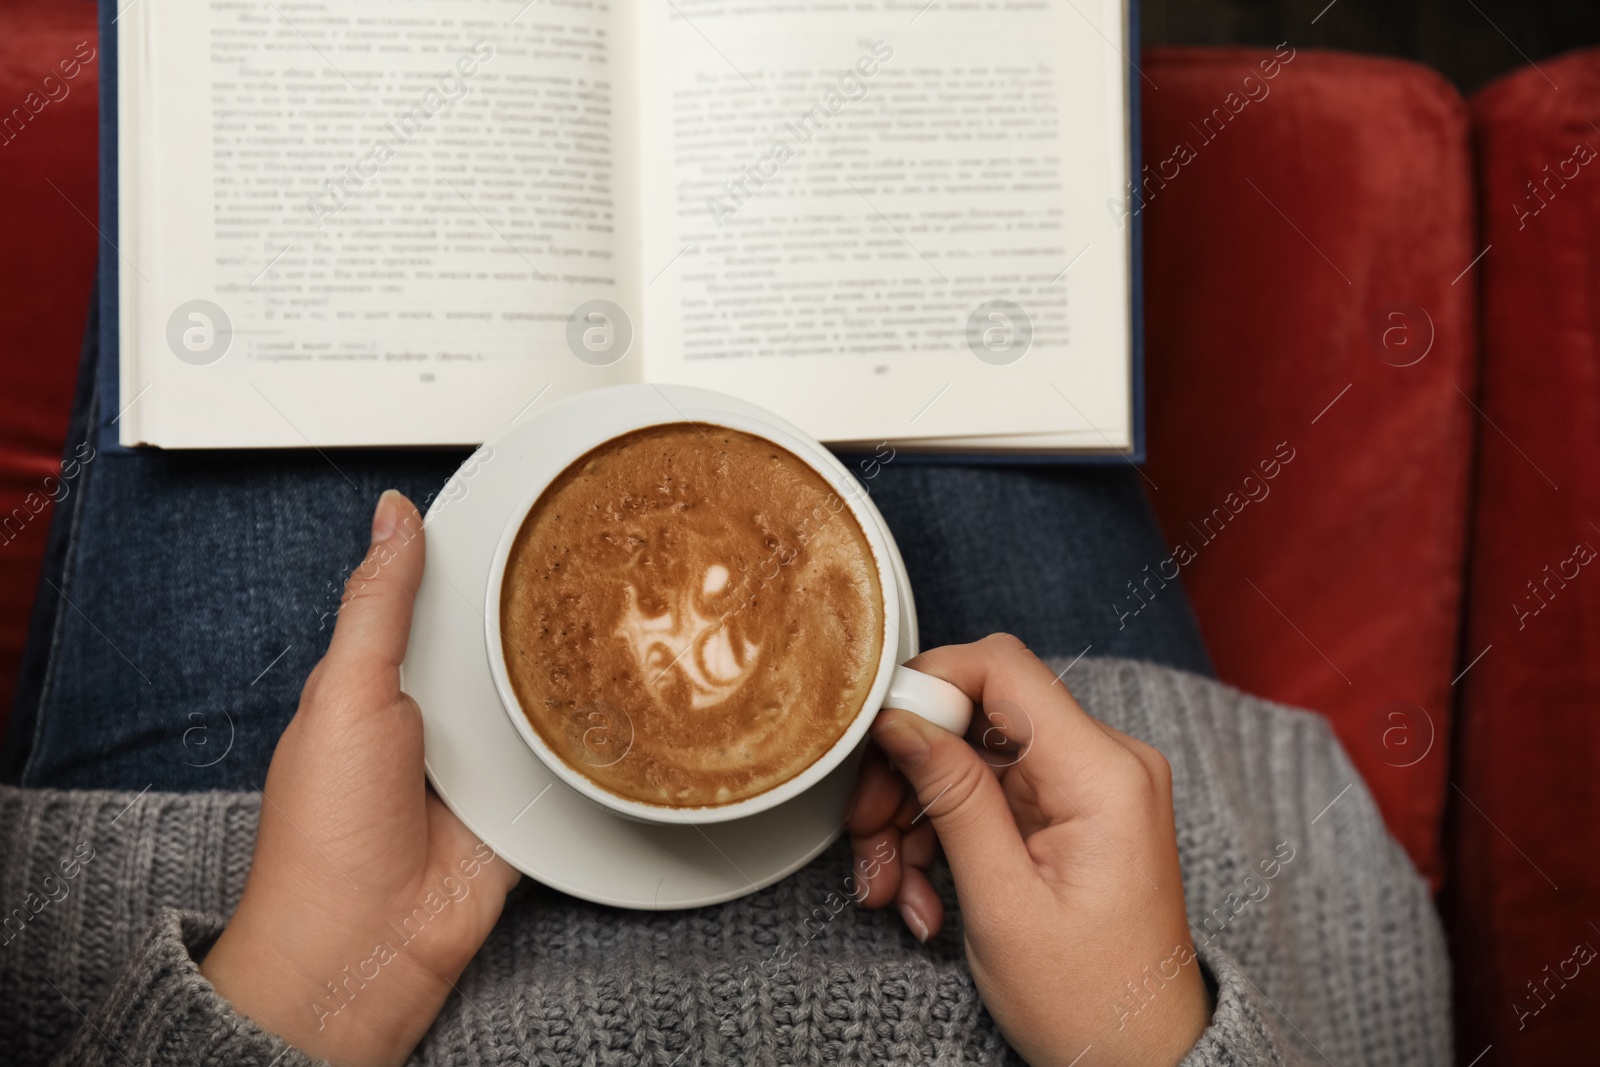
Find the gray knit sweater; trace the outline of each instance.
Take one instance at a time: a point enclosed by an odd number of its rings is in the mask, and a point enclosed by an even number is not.
[[[1193,937],[1215,994],[1215,1018],[1185,1064],[1447,1064],[1451,1059],[1447,960],[1427,889],[1385,829],[1373,802],[1323,719],[1265,703],[1203,679],[1145,665],[1085,659],[1066,679],[1091,714],[1160,748],[1173,765],[1179,849]],[[436,1065],[554,1064],[677,1067],[729,1064],[996,1064],[1017,1061],[985,1012],[964,964],[960,918],[947,877],[938,883],[950,916],[940,936],[918,945],[894,914],[847,907],[825,921],[849,868],[842,844],[776,886],[729,904],[684,912],[629,913],[577,901],[525,881],[413,1059]],[[256,794],[145,795],[21,790],[0,788],[0,905],[8,914],[0,941],[0,1063],[303,1065],[308,1059],[231,1010],[196,969],[239,897],[250,861],[259,802]],[[1145,993],[1132,973],[1125,988],[1106,990],[1107,1020],[1134,1025]],[[779,970],[765,965],[781,945],[792,954]]]

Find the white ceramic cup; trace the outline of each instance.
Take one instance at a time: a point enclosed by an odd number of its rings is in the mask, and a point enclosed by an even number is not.
[[[652,822],[709,824],[747,817],[793,799],[826,777],[860,745],[879,709],[889,707],[909,711],[959,735],[967,731],[974,705],[965,694],[951,683],[899,665],[901,591],[895,565],[899,550],[862,487],[832,453],[797,428],[774,415],[752,416],[750,404],[730,398],[726,411],[717,408],[718,394],[702,391],[709,402],[688,416],[628,403],[615,403],[619,418],[596,423],[550,458],[531,481],[529,492],[510,517],[496,547],[487,584],[484,612],[490,669],[501,701],[520,736],[557,778],[576,791],[618,815]],[[685,421],[722,426],[764,438],[786,449],[817,471],[850,509],[872,549],[883,596],[884,631],[880,659],[871,689],[859,713],[830,749],[799,774],[758,795],[723,805],[691,807],[648,804],[610,792],[552,750],[527,720],[509,680],[500,628],[501,593],[509,552],[528,513],[551,482],[584,454],[612,439],[644,427]],[[625,742],[631,743],[631,717],[626,734],[615,723],[605,723],[606,739],[626,759]],[[642,387],[620,386],[607,392],[620,393]]]

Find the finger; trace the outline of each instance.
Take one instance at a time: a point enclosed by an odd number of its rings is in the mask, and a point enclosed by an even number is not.
[[[925,942],[938,933],[942,926],[944,911],[943,904],[927,877],[921,870],[908,866],[904,871],[896,902],[899,911],[908,928],[919,942]]]
[[[903,832],[909,831],[917,821],[922,809],[917,797],[912,791],[906,790],[902,801],[891,819],[891,824]]]
[[[1013,759],[1019,764],[1031,761],[1052,780],[1068,779],[1111,755],[1120,755],[1121,745],[1098,726],[1047,666],[1014,636],[997,633],[974,643],[939,647],[909,661],[906,666],[939,676],[960,688],[981,707],[981,717],[988,719],[980,745],[991,749],[996,733],[1022,747]]]
[[[372,520],[372,542],[362,563],[349,578],[327,657],[342,671],[359,676],[362,685],[393,685],[398,691],[398,668],[405,657],[415,596],[424,568],[424,541],[421,516],[408,499],[393,489],[381,495]]]
[[[905,781],[877,748],[869,748],[859,768],[857,785],[845,822],[846,829],[853,835],[863,835],[876,832],[890,823],[907,792]]]
[[[901,859],[904,864],[924,870],[929,869],[937,858],[938,845],[931,821],[923,819],[908,832],[901,832]]]
[[[1000,784],[975,750],[962,738],[906,711],[888,710],[879,714],[871,733],[909,782],[920,800],[918,819],[930,819],[940,840],[964,902],[982,904],[1038,878]]]
[[[851,894],[861,906],[871,909],[883,907],[893,901],[900,887],[903,865],[900,856],[900,833],[895,827],[888,826],[873,833],[852,838],[851,845],[853,855]]]

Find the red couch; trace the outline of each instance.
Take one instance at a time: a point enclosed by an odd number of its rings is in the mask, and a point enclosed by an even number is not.
[[[1600,68],[1600,50],[1578,53],[1509,75],[1465,104],[1438,76],[1407,64],[1330,54],[1278,58],[1270,81],[1262,52],[1158,51],[1146,54],[1145,157],[1159,161],[1187,142],[1197,157],[1155,189],[1147,205],[1148,365],[1151,495],[1170,539],[1203,543],[1184,576],[1221,675],[1233,684],[1327,714],[1409,853],[1442,893],[1454,963],[1458,1057],[1463,1064],[1594,1062],[1600,978],[1586,973],[1600,943],[1600,832],[1600,657],[1600,579],[1583,573],[1600,555]],[[1258,502],[1240,488],[1243,476],[1285,441],[1297,454]]]
[[[1341,54],[1296,54],[1279,57],[1244,51],[1192,50],[1148,52],[1146,70],[1161,88],[1146,94],[1144,144],[1147,159],[1161,160],[1186,143],[1197,157],[1146,200],[1147,366],[1150,494],[1170,541],[1193,544],[1197,557],[1183,572],[1220,676],[1244,689],[1328,714],[1400,840],[1437,887],[1442,874],[1439,843],[1460,610],[1476,372],[1475,275],[1455,278],[1473,257],[1473,197],[1466,107],[1442,78],[1406,64]],[[1295,456],[1255,502],[1243,480],[1280,451]]]
[[[0,728],[8,714],[48,530],[50,508],[61,493],[60,460],[97,257],[97,195],[98,47],[94,3],[11,0],[0,12],[0,202],[7,208],[0,229],[0,508]]]
[[[1600,128],[1600,49],[1540,63],[1491,85],[1474,99],[1472,109],[1479,154],[1480,241],[1492,249],[1483,259],[1481,435],[1466,634],[1463,655],[1480,658],[1462,683],[1453,803],[1447,841],[1462,1050],[1494,1042],[1496,1052],[1515,1048],[1520,1063],[1594,1062],[1600,991],[1600,965],[1590,966],[1600,948],[1600,716],[1600,567],[1591,567],[1600,549]]]
[[[1510,76],[1467,104],[1435,74],[1410,64],[1285,48],[1273,51],[1156,49],[1145,54],[1143,216],[1146,227],[1150,493],[1224,680],[1329,716],[1400,840],[1437,888],[1453,934],[1460,1062],[1496,1064],[1592,1060],[1590,1019],[1600,1015],[1600,980],[1580,961],[1582,944],[1600,945],[1596,858],[1599,662],[1585,653],[1600,618],[1600,578],[1583,573],[1600,542],[1599,272],[1600,167],[1577,159],[1580,142],[1600,150],[1600,52],[1576,55]],[[0,108],[24,107],[25,123],[0,128],[0,188],[12,206],[0,243],[0,709],[9,703],[43,545],[95,256],[95,61],[80,61],[69,81],[59,65],[96,43],[91,2],[15,0],[0,15]]]

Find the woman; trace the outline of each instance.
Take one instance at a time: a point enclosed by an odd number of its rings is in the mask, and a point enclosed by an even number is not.
[[[1205,678],[1207,659],[1178,586],[1168,587],[1133,619],[1116,609],[1124,584],[1163,551],[1131,471],[947,468],[876,459],[859,470],[905,552],[929,650],[917,664],[956,683],[984,707],[971,744],[896,711],[879,716],[841,844],[778,885],[725,905],[685,912],[630,913],[578,902],[519,878],[426,789],[419,710],[398,684],[427,538],[394,536],[419,521],[407,497],[385,492],[366,522],[377,485],[440,486],[457,456],[96,454],[92,447],[52,529],[52,548],[7,751],[13,786],[0,788],[1,1060],[24,1063],[436,1064],[983,1063],[1448,1063],[1448,966],[1430,898],[1323,720],[1246,697]],[[361,568],[342,602],[333,570],[364,535],[390,562]],[[92,372],[82,384],[69,447],[97,439]],[[844,890],[860,899],[823,922],[815,913]],[[427,916],[397,935],[397,917]]]

